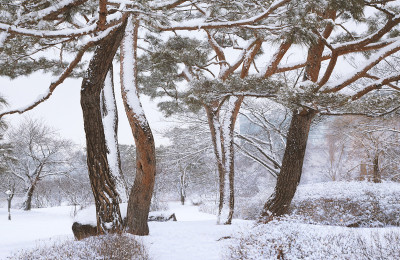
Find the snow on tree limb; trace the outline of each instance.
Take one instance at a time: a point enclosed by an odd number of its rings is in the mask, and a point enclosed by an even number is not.
[[[189,22],[185,22],[184,24],[172,26],[159,26],[159,29],[163,31],[186,30],[212,29],[223,28],[227,28],[238,27],[247,25],[251,25],[264,19],[271,15],[275,11],[279,8],[290,2],[292,0],[278,0],[273,2],[267,10],[253,17],[246,19],[236,21],[220,22],[197,22],[193,25],[187,25]]]
[[[391,88],[391,84],[388,84],[394,81],[399,81],[400,79],[400,75],[399,73],[395,73],[391,75],[377,80],[352,96],[351,100],[356,100],[360,98],[366,94],[372,91],[380,88],[385,85],[387,85]],[[393,86],[396,90],[400,90],[397,87]]]
[[[0,118],[6,115],[14,114],[18,113],[21,114],[31,110],[43,102],[50,98],[54,91],[59,85],[63,83],[65,79],[69,76],[81,60],[83,56],[88,49],[93,46],[99,41],[104,38],[119,27],[115,26],[106,30],[96,37],[94,37],[85,43],[85,45],[81,48],[67,67],[61,74],[58,78],[51,83],[47,91],[36,98],[36,100],[32,103],[23,107],[16,109],[0,113]]]
[[[95,32],[97,28],[96,24],[88,26],[84,28],[76,29],[63,29],[56,31],[40,30],[28,29],[2,23],[0,23],[0,31],[4,31],[10,33],[28,36],[43,38],[60,38],[73,37],[77,37],[90,34]]]
[[[57,3],[52,3],[52,5],[51,6],[46,8],[39,11],[29,13],[25,15],[24,16],[22,20],[23,22],[27,22],[38,21],[42,19],[47,20],[52,20],[57,18],[57,16],[70,9],[70,8],[78,6],[88,1],[89,0],[63,0]]]
[[[377,53],[371,57],[367,63],[363,66],[347,77],[345,77],[334,84],[328,84],[323,91],[325,93],[329,93],[336,92],[344,88],[362,77],[364,77],[367,72],[381,61],[387,57],[399,51],[400,51],[400,41],[397,41],[382,49]]]
[[[126,101],[126,104],[129,108],[135,115],[135,120],[137,120],[140,125],[147,125],[147,120],[139,98],[139,95],[137,91],[137,64],[136,60],[137,58],[136,54],[137,49],[135,45],[137,44],[138,21],[134,21],[133,17],[129,15],[127,26],[126,26],[124,38],[121,45],[121,69],[122,91],[123,96]]]

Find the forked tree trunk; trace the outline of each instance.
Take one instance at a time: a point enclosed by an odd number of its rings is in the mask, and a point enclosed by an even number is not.
[[[97,223],[97,234],[104,234],[110,232],[122,232],[123,226],[119,206],[120,198],[115,186],[115,182],[113,177],[110,173],[110,169],[107,158],[107,149],[102,119],[100,94],[104,85],[105,78],[109,70],[116,52],[123,36],[125,26],[122,26],[100,41],[96,48],[82,83],[81,92],[81,105],[83,113],[84,128],[86,134],[87,156],[87,161],[91,185],[95,200]]]
[[[27,211],[31,210],[32,199],[34,190],[36,189],[37,182],[39,181],[41,172],[42,172],[43,166],[43,164],[41,164],[36,170],[36,174],[34,179],[33,181],[28,188],[24,198],[24,201],[22,207],[23,210]]]
[[[316,111],[312,110],[308,111],[303,110],[300,112],[294,111],[292,117],[291,123],[288,131],[286,147],[279,176],[278,175],[276,186],[274,192],[265,204],[261,214],[261,222],[267,222],[273,219],[274,217],[286,214],[296,191],[298,185],[300,181],[306,148],[310,127],[313,118],[316,114]]]
[[[121,45],[121,79],[122,93],[125,109],[135,142],[136,146],[136,177],[129,198],[127,212],[126,228],[127,232],[137,235],[149,235],[149,230],[147,222],[154,185],[156,170],[155,146],[153,136],[139,99],[137,81],[137,43],[139,22],[131,17],[130,17],[125,31],[125,35]]]
[[[224,164],[222,147],[221,127],[218,119],[219,115],[218,110],[212,106],[204,105],[207,114],[208,122],[211,134],[212,144],[213,142],[213,148],[217,163],[217,167],[219,176],[219,201],[217,217],[217,223],[220,224],[220,219],[224,203],[225,189],[225,169]]]
[[[231,224],[234,212],[235,195],[234,192],[234,178],[235,174],[234,169],[234,130],[237,117],[239,111],[244,97],[235,97],[232,104],[228,105],[228,109],[223,127],[221,126],[219,118],[220,117],[217,104],[208,105],[204,105],[207,114],[208,122],[211,134],[215,157],[216,157],[219,176],[219,203],[218,208],[217,223],[221,224],[221,216],[225,202],[225,184],[226,176],[228,173],[229,187],[229,212],[227,218],[223,223],[226,224]]]

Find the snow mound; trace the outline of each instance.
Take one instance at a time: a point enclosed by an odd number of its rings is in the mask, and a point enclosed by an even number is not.
[[[292,220],[284,220],[282,221],[273,221],[267,224],[258,225],[240,234],[233,240],[225,259],[250,259],[254,260],[269,259],[299,259],[318,260],[323,259],[327,260],[334,259],[357,259],[361,260],[374,259],[400,259],[400,228],[372,229],[354,229],[339,227],[302,224]]]
[[[389,225],[396,226],[400,226],[400,220],[397,215],[400,211],[400,183],[380,183],[358,182],[329,182],[327,183],[309,184],[299,186],[298,190],[292,202],[290,215],[303,218],[309,222],[313,223],[354,227],[366,226],[375,227],[381,227]]]

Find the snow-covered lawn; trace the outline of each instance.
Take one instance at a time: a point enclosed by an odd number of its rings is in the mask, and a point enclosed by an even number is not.
[[[150,222],[150,236],[139,238],[147,247],[152,258],[156,260],[169,259],[183,259],[187,260],[192,259],[220,259],[225,252],[225,248],[231,239],[220,239],[223,237],[229,236],[237,230],[241,230],[253,223],[249,221],[234,221],[233,226],[216,225],[216,217],[212,215],[199,212],[198,207],[192,206],[182,206],[178,203],[174,202],[170,204],[170,211],[175,213],[178,221],[176,222]],[[54,207],[56,208],[39,209],[35,209],[30,212],[25,212],[21,210],[12,209],[12,221],[7,221],[7,210],[3,208],[0,209],[0,259],[4,259],[12,252],[44,244],[51,244],[56,241],[73,239],[71,228],[73,219],[71,218],[72,207]]]
[[[276,259],[279,255],[289,259],[400,259],[400,228],[381,223],[386,228],[351,228],[328,221],[328,225],[323,225],[324,221],[305,221],[303,216],[320,216],[326,219],[343,219],[350,213],[354,217],[374,217],[382,215],[396,217],[400,214],[398,210],[400,188],[399,184],[382,184],[354,183],[333,183],[306,185],[299,187],[299,191],[294,200],[294,205],[304,203],[294,208],[305,209],[303,214],[295,215],[281,221],[274,221],[265,225],[254,225],[254,221],[234,220],[232,226],[216,225],[216,216],[198,211],[199,207],[188,205],[183,206],[178,202],[169,202],[169,212],[176,214],[177,222],[149,222],[150,236],[136,238],[145,245],[151,258],[155,260],[236,259]],[[51,245],[65,241],[74,241],[71,229],[73,220],[72,215],[73,207],[57,207],[44,209],[34,209],[30,212],[12,209],[12,221],[7,221],[7,212],[5,208],[0,208],[0,259],[4,259],[11,253],[21,249],[28,249],[37,245]],[[81,212],[85,219],[95,219],[94,207],[90,207]],[[360,207],[362,214],[358,216],[352,206],[348,210],[345,206],[351,202]],[[332,199],[338,206],[323,210],[318,207],[328,207]],[[121,212],[126,211],[126,204],[121,204]],[[370,198],[378,203],[370,205]],[[370,207],[376,208],[371,212]]]
[[[72,207],[55,207],[53,208],[33,209],[27,212],[22,210],[12,209],[11,210],[12,221],[8,221],[8,213],[6,208],[0,208],[0,259],[5,259],[10,253],[19,249],[33,247],[44,242],[43,240],[49,241],[49,239],[55,240],[73,238],[72,229],[71,231],[72,222],[71,213],[73,209]]]

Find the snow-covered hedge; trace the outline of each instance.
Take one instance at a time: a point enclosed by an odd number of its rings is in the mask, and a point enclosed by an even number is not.
[[[226,252],[225,259],[250,259],[254,260],[263,259],[309,259],[307,260],[352,259],[364,260],[371,259],[400,259],[400,228],[363,229],[365,228],[356,229],[340,227],[304,224],[291,220],[283,220],[255,226],[251,229],[239,234],[232,240],[232,244]]]
[[[377,227],[389,225],[400,226],[400,183],[393,183],[389,182],[383,183],[355,182],[331,182],[312,184],[300,185],[297,190],[290,209],[290,215],[303,219],[306,223],[310,223],[345,226],[351,225],[356,226],[368,226]],[[258,219],[260,212],[273,189],[269,189],[251,198],[239,197],[236,199],[235,218],[248,219]]]
[[[309,222],[322,224],[359,227],[360,226],[366,226],[379,227],[389,225],[399,226],[400,222],[400,183],[380,183],[358,182],[328,182],[326,183],[300,185],[291,205],[290,215],[301,217]]]
[[[80,241],[73,241],[57,242],[52,245],[38,246],[33,249],[20,251],[7,259],[14,260],[43,260],[54,259],[73,260],[90,259],[109,260],[138,259],[145,260],[150,259],[147,251],[143,244],[137,241],[133,235],[127,234],[122,235],[107,235],[94,237],[90,237]]]

